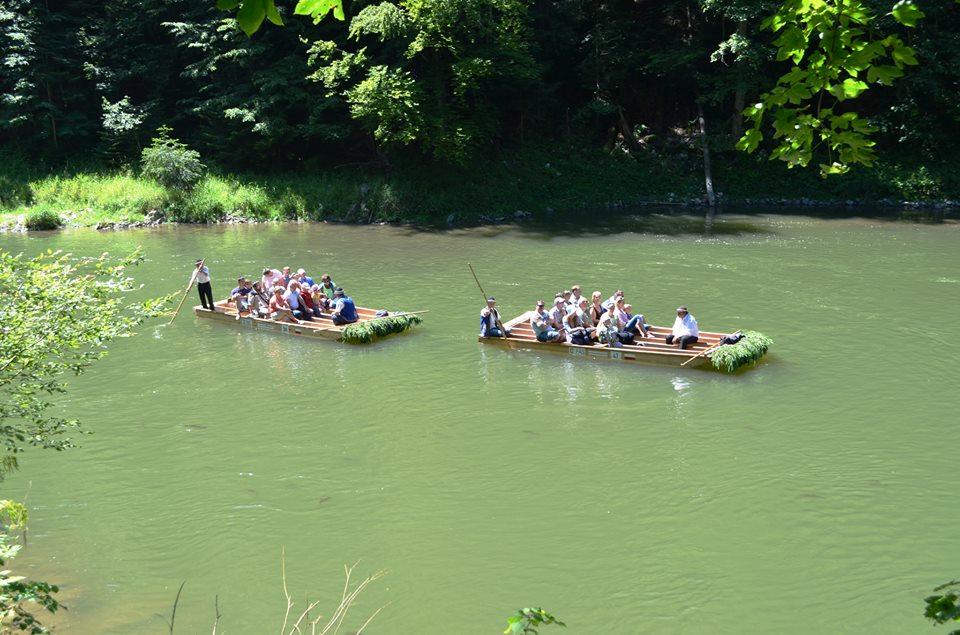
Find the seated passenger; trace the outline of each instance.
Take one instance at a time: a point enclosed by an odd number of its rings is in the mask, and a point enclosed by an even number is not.
[[[320,290],[326,297],[328,301],[332,301],[335,294],[336,286],[333,282],[329,274],[323,274],[321,278]]]
[[[300,322],[291,312],[284,297],[284,288],[278,285],[273,289],[274,293],[269,302],[270,317],[275,320],[280,321],[288,321],[298,325]]]
[[[274,287],[279,285],[282,277],[282,273],[275,269],[265,268],[262,273],[262,277],[260,282],[262,291],[266,294],[272,294]]]
[[[308,312],[305,308],[303,299],[300,292],[300,284],[295,280],[291,280],[285,293],[284,298],[287,303],[288,307],[294,316],[299,319],[305,321],[312,321],[312,312]]]
[[[617,298],[620,297],[622,298],[624,296],[624,292],[618,289],[612,296],[603,302],[601,306],[606,310],[609,310],[611,306],[615,306]]]
[[[600,291],[593,291],[591,299],[591,304],[589,310],[592,319],[595,326],[599,322],[600,318],[606,310],[602,305],[601,299],[602,295]]]
[[[480,337],[501,337],[505,338],[510,335],[510,330],[503,326],[499,312],[495,307],[496,301],[492,296],[487,299],[487,306],[482,309],[480,313]]]
[[[282,275],[283,285],[288,288],[290,282],[293,278],[293,274],[291,272],[291,266],[285,266],[282,271]]]
[[[580,301],[583,297],[581,294],[581,289],[580,285],[573,285],[571,288],[571,296],[570,301],[573,306],[578,308],[580,305]]]
[[[649,337],[648,332],[649,328],[646,324],[642,314],[633,315],[632,310],[632,305],[624,303],[622,297],[617,304],[618,313],[618,317],[621,321],[621,330],[631,334],[639,334],[645,338]]]
[[[535,309],[530,319],[530,323],[537,340],[541,342],[560,342],[564,341],[564,336],[563,332],[552,328],[549,313],[545,310],[543,300],[538,301]]]
[[[565,327],[565,318],[567,314],[567,306],[562,294],[558,294],[554,299],[554,306],[549,310],[550,324],[554,329],[562,331]]]
[[[304,310],[309,316],[318,318],[322,316],[319,307],[314,298],[314,294],[309,287],[305,285],[301,285],[299,291],[301,300],[304,306]]]
[[[327,299],[320,289],[320,285],[314,284],[309,289],[311,297],[313,301],[314,309],[314,316],[319,318],[323,317],[323,312],[329,308],[329,304]]]
[[[338,287],[335,291],[333,310],[331,318],[335,325],[340,325],[358,322],[359,318],[353,299],[345,294],[343,289]]]
[[[582,306],[574,309],[568,313],[564,318],[564,326],[571,343],[581,345],[588,345],[592,344],[591,333],[595,330],[588,326],[589,322],[589,317],[586,312],[587,302],[586,298],[581,298]]]
[[[268,312],[268,306],[270,298],[263,290],[259,281],[253,283],[251,287],[251,291],[248,295],[249,309],[250,314],[255,317],[260,317]]]
[[[242,275],[237,282],[238,286],[233,289],[226,301],[227,304],[234,303],[237,310],[236,320],[240,320],[242,313],[249,311],[249,306],[248,297],[252,290],[249,282]]]
[[[300,283],[302,288],[306,289],[311,287],[315,285],[315,281],[310,277],[308,276],[303,268],[299,268],[294,278]]]
[[[605,344],[609,347],[618,347],[622,346],[619,336],[619,325],[618,320],[614,311],[610,310],[603,313],[598,323],[597,330],[599,334],[599,341]]]
[[[677,308],[677,317],[673,325],[671,334],[666,336],[665,340],[668,345],[677,344],[681,350],[686,349],[688,345],[692,345],[698,341],[699,332],[697,321],[687,310],[686,306],[681,306]]]
[[[587,332],[592,343],[599,340],[599,333],[597,327],[599,316],[595,319],[593,315],[593,310],[588,301],[585,297],[581,297],[579,305],[580,320]]]

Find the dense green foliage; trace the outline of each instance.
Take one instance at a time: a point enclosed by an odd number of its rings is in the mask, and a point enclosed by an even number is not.
[[[45,582],[28,580],[25,576],[15,575],[5,567],[0,573],[0,631],[7,633],[17,631],[37,634],[49,632],[33,611],[36,606],[53,614],[62,606],[54,595],[60,590],[57,586]],[[0,499],[0,566],[8,567],[10,561],[17,556],[23,545],[19,531],[25,530],[29,512],[22,503]]]
[[[62,220],[58,212],[49,209],[41,208],[33,208],[26,216],[25,221],[25,226],[31,230],[51,230],[59,228],[62,224]]]
[[[747,330],[741,332],[743,336],[736,344],[721,345],[710,353],[711,363],[716,368],[728,372],[732,372],[745,365],[754,363],[764,356],[773,342],[770,338],[758,332]]]
[[[515,615],[508,618],[508,623],[507,628],[503,631],[504,635],[537,635],[540,627],[554,624],[563,627],[567,625],[555,617],[555,616],[541,608],[526,608],[518,609]]]
[[[925,598],[925,617],[937,624],[943,624],[954,621],[960,621],[960,596],[958,592],[960,588],[960,581],[954,580],[934,588],[934,594]],[[960,635],[960,629],[952,630],[948,635]]]
[[[854,110],[843,110],[843,102],[856,98],[873,86],[890,86],[894,80],[903,76],[905,67],[917,64],[916,51],[895,34],[884,37],[867,2],[860,0],[845,0],[834,2],[812,2],[800,0],[786,0],[777,13],[763,22],[762,26],[776,33],[777,60],[792,60],[792,69],[778,79],[776,87],[763,95],[760,102],[748,108],[746,113],[754,123],[737,145],[742,149],[754,151],[763,139],[762,125],[767,118],[772,119],[778,145],[771,154],[792,166],[806,166],[821,146],[826,153],[826,162],[819,165],[823,175],[844,173],[854,164],[871,165],[876,157],[870,135],[877,129]],[[924,14],[912,0],[899,0],[888,14],[905,27],[914,27]]]
[[[155,313],[160,305],[155,301],[133,307],[125,298],[134,285],[127,270],[141,259],[138,253],[116,262],[105,254],[96,258],[75,258],[67,254],[47,252],[31,259],[0,250],[0,293],[5,300],[0,307],[0,440],[3,455],[15,463],[16,456],[28,445],[61,450],[75,445],[68,434],[76,429],[77,422],[49,413],[50,397],[66,391],[66,374],[80,374],[106,353],[106,344],[117,337],[128,337],[144,318]]]
[[[730,157],[743,128],[742,109],[776,85],[790,63],[774,59],[784,33],[759,28],[780,4],[761,0],[628,1],[416,0],[348,3],[346,21],[291,19],[292,4],[255,0],[221,3],[243,15],[285,23],[246,37],[232,14],[206,2],[179,0],[78,0],[68,3],[3,0],[0,5],[0,143],[44,160],[47,167],[94,156],[96,165],[136,165],[143,141],[164,125],[217,169],[253,171],[373,168],[494,163],[530,146],[594,148],[631,157],[681,155],[695,148],[694,122],[698,102],[703,105],[715,155]],[[960,73],[960,17],[953,3],[916,2],[926,16],[918,22],[892,13],[890,0],[856,0],[876,18],[869,28],[874,74],[861,80],[870,88],[839,78],[856,96],[858,119],[873,130],[874,151],[923,164],[948,151],[940,141],[960,133],[960,111],[955,95]],[[301,1],[301,12],[319,16],[337,10],[335,1]],[[831,147],[813,147],[811,161],[832,165],[845,142],[830,156]],[[889,88],[892,69],[915,60],[919,63]],[[850,112],[848,100],[830,106],[830,117],[842,117]],[[770,151],[780,141],[753,139]],[[804,5],[851,6],[854,0]],[[845,59],[862,53],[851,43]],[[801,60],[810,74],[813,55]]]
[[[115,338],[130,336],[143,319],[158,312],[163,300],[136,304],[128,302],[127,295],[134,287],[127,270],[141,259],[138,253],[122,260],[111,260],[106,253],[96,258],[74,258],[67,254],[49,252],[30,259],[0,250],[0,294],[5,299],[0,309],[0,467],[0,479],[18,465],[18,455],[28,446],[62,450],[75,445],[68,434],[76,429],[78,422],[50,413],[50,398],[66,391],[66,375],[82,373],[106,353],[106,344]],[[19,631],[34,633],[47,632],[34,613],[35,607],[54,613],[60,606],[54,596],[58,587],[11,573],[7,562],[16,556],[22,544],[15,532],[27,522],[27,510],[22,504],[3,499],[0,503],[0,565],[6,567],[0,573],[0,632]]]
[[[417,315],[407,315],[399,314],[350,324],[344,328],[342,338],[343,342],[354,344],[363,344],[372,342],[377,339],[393,334],[404,332],[413,326],[422,322],[421,318]]]
[[[169,189],[183,191],[192,190],[202,177],[205,169],[198,152],[190,149],[183,143],[171,137],[169,128],[162,126],[150,146],[142,150],[141,157],[142,174]]]

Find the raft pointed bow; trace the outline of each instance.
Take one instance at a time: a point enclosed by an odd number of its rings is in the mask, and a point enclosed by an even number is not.
[[[512,331],[509,339],[478,337],[482,343],[512,349],[535,350],[591,359],[609,360],[630,363],[649,363],[680,367],[714,368],[728,372],[732,372],[745,365],[756,362],[766,353],[772,341],[761,334],[751,331],[742,331],[744,338],[735,345],[719,345],[724,333],[700,331],[699,341],[685,351],[666,344],[663,338],[672,331],[667,327],[650,326],[650,332],[655,337],[646,339],[637,338],[637,345],[625,345],[616,349],[600,344],[590,346],[567,343],[545,343],[537,340],[529,323],[532,312],[526,312],[506,322],[505,326]],[[720,356],[714,358],[721,351]]]
[[[355,323],[337,326],[332,323],[328,313],[323,314],[324,318],[315,318],[311,321],[298,324],[251,316],[243,316],[238,320],[235,306],[224,301],[215,302],[215,310],[211,311],[199,306],[194,307],[195,314],[199,317],[258,331],[273,332],[304,337],[325,339],[355,344],[368,343],[395,333],[403,332],[422,321],[419,315],[397,312],[381,318],[376,317],[377,309],[356,307],[360,319]]]

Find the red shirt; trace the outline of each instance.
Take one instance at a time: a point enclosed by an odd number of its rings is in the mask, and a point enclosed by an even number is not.
[[[312,311],[314,307],[314,303],[311,292],[306,291],[301,291],[300,296],[306,308],[310,309]]]

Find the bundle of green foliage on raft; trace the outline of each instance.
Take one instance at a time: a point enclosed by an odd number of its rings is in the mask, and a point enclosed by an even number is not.
[[[399,314],[351,324],[345,327],[342,334],[342,341],[353,344],[364,344],[389,335],[403,332],[413,326],[422,322],[421,318],[416,315]]]
[[[747,364],[754,363],[764,356],[773,342],[770,338],[756,331],[741,331],[743,337],[735,344],[722,345],[709,354],[714,368],[728,372],[732,372]]]

